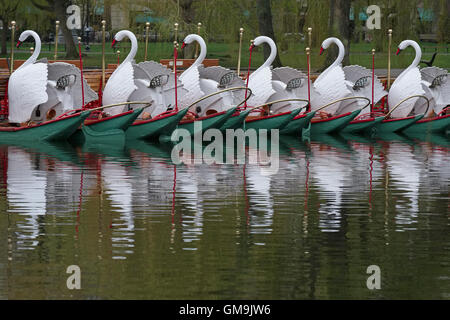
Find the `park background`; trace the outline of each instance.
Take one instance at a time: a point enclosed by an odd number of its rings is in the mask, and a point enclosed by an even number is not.
[[[59,36],[58,59],[78,59],[77,37],[82,36],[84,66],[88,68],[101,67],[101,21],[105,19],[107,32],[106,63],[117,63],[117,50],[121,51],[121,58],[125,57],[130,48],[130,42],[126,39],[113,50],[109,44],[112,36],[121,29],[129,29],[138,36],[139,48],[136,58],[138,62],[144,60],[146,22],[150,23],[149,50],[148,60],[158,60],[173,57],[174,24],[179,23],[178,41],[188,34],[198,32],[198,22],[202,23],[199,34],[206,40],[208,51],[207,58],[218,59],[221,66],[236,68],[239,48],[239,29],[244,27],[241,68],[246,70],[248,63],[248,48],[250,40],[260,35],[266,35],[275,39],[279,54],[273,65],[306,69],[305,49],[308,45],[307,27],[312,27],[312,41],[311,70],[317,72],[322,70],[333,61],[338,50],[333,45],[323,57],[318,54],[321,42],[329,36],[335,36],[342,40],[346,48],[345,64],[358,64],[370,68],[372,63],[371,50],[376,49],[376,68],[387,69],[388,38],[387,29],[393,29],[391,54],[395,52],[397,46],[404,38],[419,41],[423,52],[422,60],[429,60],[436,51],[434,65],[448,69],[450,65],[449,45],[449,24],[450,0],[268,0],[72,0],[0,0],[1,40],[0,57],[8,59],[10,54],[11,21],[16,21],[16,41],[21,31],[28,29],[36,30],[43,42],[40,58],[54,59],[55,21],[62,21]],[[72,4],[79,5],[82,29],[69,31],[64,23],[67,19],[66,8]],[[381,29],[369,30],[366,26],[367,15],[366,8],[370,5],[378,5],[381,10]],[[410,64],[415,54],[411,49],[399,56],[392,57],[392,68],[404,68]],[[252,56],[252,68],[258,67],[269,54],[268,46]],[[26,59],[34,43],[28,40],[15,55],[15,59]],[[183,58],[192,58],[196,52],[192,44],[180,53]]]

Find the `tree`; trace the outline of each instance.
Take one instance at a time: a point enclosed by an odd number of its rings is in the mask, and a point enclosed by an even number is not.
[[[67,28],[66,23],[66,8],[71,4],[71,0],[45,0],[45,5],[37,1],[39,0],[31,0],[31,2],[36,8],[50,12],[53,12],[57,20],[61,21],[60,26],[65,40],[66,56],[64,56],[68,59],[78,58],[78,51],[73,40],[72,32]]]
[[[335,36],[339,38],[344,45],[345,49],[345,54],[343,62],[345,65],[349,63],[350,39],[350,14],[351,0],[330,0],[329,12],[328,29],[329,36]],[[324,67],[328,66],[334,61],[338,54],[338,49],[336,46],[332,46],[327,49],[327,54]]]
[[[3,24],[1,44],[1,54],[6,54],[7,52],[7,40],[9,29],[9,22],[14,19],[19,5],[21,2],[21,0],[15,1],[4,0],[0,0],[0,20],[1,20]]]
[[[270,0],[257,0],[256,4],[257,6],[258,23],[259,29],[260,34],[269,37],[276,43],[275,35],[274,33],[272,21],[272,14],[271,9]],[[273,64],[274,67],[281,67],[282,65],[278,52]],[[268,46],[264,46],[264,58],[267,59],[270,54],[270,49]]]

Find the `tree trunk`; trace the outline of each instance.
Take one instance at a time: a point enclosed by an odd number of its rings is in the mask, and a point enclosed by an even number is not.
[[[350,19],[349,17],[351,0],[330,0],[329,23],[328,25],[329,29],[329,35],[334,36],[340,39],[344,45],[345,49],[345,54],[343,62],[344,66],[349,64],[350,36]],[[338,54],[338,50],[337,46],[333,45],[327,49],[327,54],[324,67],[325,68],[332,64],[336,58]],[[356,14],[355,15],[355,19],[357,19]]]
[[[185,23],[190,24],[194,22],[195,10],[192,8],[193,0],[180,0],[179,2],[180,10],[180,14],[182,19]],[[189,59],[190,59],[194,58],[195,54],[195,49],[196,45],[194,42],[193,44],[187,45],[181,53],[180,58]],[[178,43],[182,41],[182,39],[178,39]]]
[[[8,26],[8,22],[5,20],[7,19],[2,19],[3,25],[2,33],[1,46],[1,53],[2,55],[6,55],[7,53],[7,44]]]
[[[65,0],[61,1],[56,0],[54,4],[55,13],[57,20],[61,21],[60,26],[62,30],[65,41],[66,54],[65,59],[76,59],[78,56],[78,51],[73,40],[72,34],[71,30],[67,29],[66,22],[67,19],[65,10],[69,4],[70,6],[70,1]]]
[[[259,29],[260,34],[269,37],[276,43],[276,41],[273,29],[271,7],[270,0],[257,0],[257,9]],[[276,57],[273,63],[273,67],[281,67],[282,65],[278,52],[277,53]],[[270,47],[264,45],[264,58],[267,59],[270,54]]]

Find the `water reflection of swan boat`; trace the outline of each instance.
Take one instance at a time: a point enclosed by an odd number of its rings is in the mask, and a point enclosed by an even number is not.
[[[114,259],[125,259],[127,254],[133,253],[135,230],[135,218],[132,206],[132,191],[133,191],[130,179],[125,166],[119,163],[112,161],[104,161],[101,165],[101,173],[104,184],[104,193],[111,202],[111,206],[114,212],[119,213],[119,217],[114,219],[111,224],[112,228],[112,242]]]
[[[47,180],[46,171],[37,169],[35,165],[40,166],[38,159],[33,159],[33,155],[19,148],[13,147],[8,147],[7,177],[7,197],[10,207],[9,212],[25,217],[23,221],[17,223],[17,245],[19,249],[33,249],[38,245],[39,241],[41,222],[42,217],[47,213],[47,198],[46,194]]]

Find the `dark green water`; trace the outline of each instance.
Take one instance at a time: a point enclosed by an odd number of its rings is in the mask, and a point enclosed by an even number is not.
[[[75,148],[69,145],[0,146],[0,299],[352,299],[450,299],[450,210],[449,193],[450,171],[450,144],[448,136],[433,136],[428,139],[394,136],[371,140],[365,138],[324,136],[317,141],[304,142],[284,137],[280,149],[280,169],[277,175],[265,176],[257,165],[173,165],[170,160],[170,149],[164,146],[146,143],[132,144],[128,148],[92,146]],[[68,290],[66,267],[77,264],[81,269],[81,290]],[[381,270],[381,290],[369,290],[366,285],[368,265],[378,265]]]

